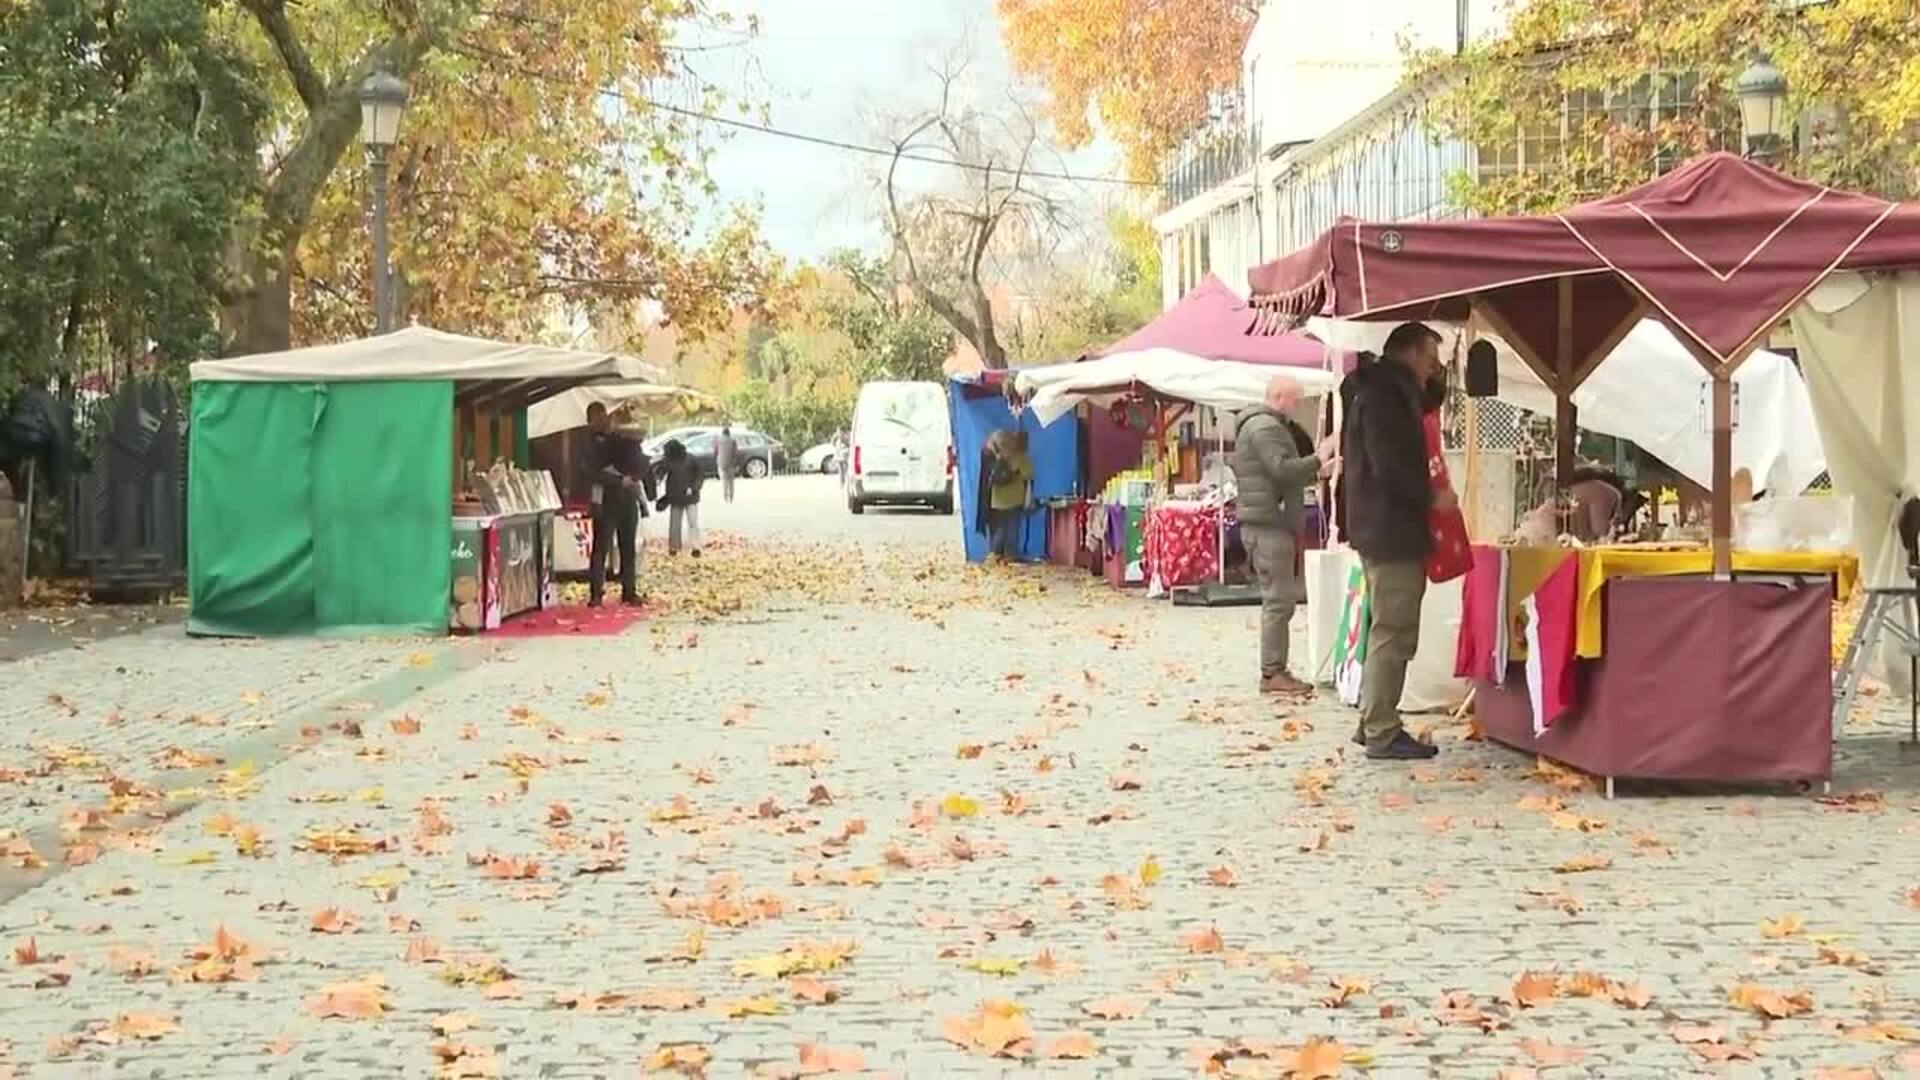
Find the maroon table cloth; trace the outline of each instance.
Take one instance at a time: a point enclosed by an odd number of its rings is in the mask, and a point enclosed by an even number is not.
[[[1700,578],[1624,578],[1607,583],[1605,618],[1608,647],[1604,658],[1579,665],[1579,704],[1536,738],[1525,680],[1513,671],[1504,687],[1477,678],[1474,713],[1487,736],[1518,749],[1539,753],[1599,776],[1704,781],[1810,781],[1827,779],[1831,771],[1831,584],[1786,586],[1758,581],[1719,582]]]

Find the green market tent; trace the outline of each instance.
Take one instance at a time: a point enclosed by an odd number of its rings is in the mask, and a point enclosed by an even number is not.
[[[451,511],[456,455],[455,418],[520,413],[530,404],[584,383],[661,379],[661,374],[629,356],[497,342],[416,327],[358,341],[193,364],[188,480],[189,633],[231,636],[444,632],[450,588]]]

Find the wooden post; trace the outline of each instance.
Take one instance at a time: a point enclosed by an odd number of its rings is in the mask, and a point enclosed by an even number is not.
[[[1732,526],[1732,443],[1733,407],[1731,364],[1712,372],[1712,471],[1711,514],[1714,576],[1716,580],[1731,580]]]
[[[1558,280],[1558,348],[1555,360],[1556,382],[1554,388],[1556,403],[1555,427],[1556,445],[1556,487],[1563,492],[1572,485],[1577,451],[1577,410],[1570,398],[1575,388],[1574,325],[1573,278],[1563,277]]]

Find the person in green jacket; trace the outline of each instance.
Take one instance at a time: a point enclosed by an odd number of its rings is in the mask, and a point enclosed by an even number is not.
[[[1262,595],[1260,692],[1295,697],[1312,696],[1313,685],[1294,676],[1289,669],[1291,620],[1300,597],[1301,583],[1296,571],[1297,540],[1303,526],[1306,488],[1317,479],[1331,475],[1338,465],[1333,438],[1314,446],[1309,436],[1285,414],[1300,401],[1300,384],[1281,374],[1269,381],[1263,405],[1243,412],[1236,418],[1232,468],[1237,488],[1237,508],[1241,537]]]
[[[1018,561],[1020,557],[1021,524],[1031,502],[1032,461],[1027,449],[1027,438],[1024,432],[1002,429],[989,442],[988,465],[991,471],[989,486],[989,524],[992,555],[1002,561]]]

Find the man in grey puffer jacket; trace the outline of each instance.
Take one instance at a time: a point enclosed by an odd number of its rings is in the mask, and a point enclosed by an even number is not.
[[[1305,454],[1285,413],[1300,400],[1300,387],[1294,380],[1279,374],[1267,385],[1265,406],[1244,411],[1236,418],[1232,466],[1238,491],[1237,506],[1242,540],[1262,595],[1260,692],[1291,696],[1311,696],[1314,688],[1288,671],[1291,619],[1299,599],[1300,583],[1295,568],[1297,537],[1303,525],[1306,486],[1336,469],[1335,440],[1325,440],[1313,453]]]

